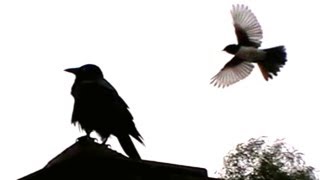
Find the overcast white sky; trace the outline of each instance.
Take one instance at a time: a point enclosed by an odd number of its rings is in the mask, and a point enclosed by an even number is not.
[[[73,101],[70,91],[75,77],[63,71],[66,68],[80,66],[87,63],[94,63],[100,66],[107,80],[112,83],[130,107],[137,127],[145,140],[145,147],[135,142],[142,159],[207,168],[210,176],[221,169],[223,157],[239,143],[247,141],[250,137],[269,136],[275,138],[286,138],[288,143],[304,153],[308,164],[320,168],[319,127],[317,121],[319,117],[320,88],[318,84],[319,58],[319,21],[320,13],[316,0],[292,1],[263,0],[255,1],[173,0],[152,1],[148,0],[128,1],[72,1],[60,0],[50,1],[34,0],[28,1],[15,0],[11,1],[0,1],[0,54],[1,64],[0,79],[1,83],[0,104],[0,143],[0,179],[16,179],[38,170],[56,155],[75,142],[77,137],[85,134],[70,123]],[[230,11],[233,3],[244,3],[255,13],[262,27],[264,35],[262,49],[278,45],[286,45],[289,60],[277,77],[266,83],[257,67],[249,77],[225,89],[219,89],[210,85],[210,78],[217,73],[232,56],[220,51],[228,44],[236,42]],[[109,142],[113,149],[123,152],[115,138],[111,138]]]

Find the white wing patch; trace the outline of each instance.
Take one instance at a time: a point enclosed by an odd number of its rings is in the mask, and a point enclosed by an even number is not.
[[[243,62],[233,67],[226,67],[221,70],[218,74],[211,78],[211,83],[209,83],[215,85],[213,86],[221,87],[223,88],[235,83],[247,77],[252,71],[254,67],[254,65],[248,62]]]
[[[233,10],[232,8],[231,13],[233,20],[234,26],[242,29],[246,32],[250,41],[256,43],[260,45],[261,43],[261,39],[263,38],[262,31],[261,27],[256,17],[247,6],[237,4],[239,5],[233,5]]]

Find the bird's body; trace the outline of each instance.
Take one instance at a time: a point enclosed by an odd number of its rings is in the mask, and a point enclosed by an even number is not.
[[[128,156],[137,159],[141,159],[130,137],[131,136],[143,144],[142,138],[140,134],[137,130],[133,121],[133,117],[129,111],[128,106],[122,98],[118,94],[115,88],[106,80],[104,78],[100,68],[92,64],[88,64],[77,68],[66,69],[67,72],[70,72],[76,75],[75,82],[72,87],[71,93],[75,101],[71,120],[73,124],[78,124],[86,133],[88,137],[92,131],[96,131],[100,136],[104,144],[111,134],[117,137],[122,147]]]
[[[266,52],[262,50],[253,47],[247,46],[241,46],[239,50],[234,54],[235,56],[241,59],[243,59],[249,62],[258,62],[264,60],[266,55]]]
[[[286,55],[285,46],[279,46],[267,49],[259,49],[261,43],[262,35],[262,31],[261,27],[254,14],[250,11],[248,7],[243,5],[237,5],[233,7],[231,13],[233,20],[236,35],[237,35],[238,44],[232,44],[225,47],[223,50],[235,56],[221,69],[219,73],[215,75],[212,79],[211,84],[217,85],[219,87],[225,87],[235,83],[245,78],[250,74],[254,67],[253,63],[257,63],[265,80],[273,77],[272,75],[276,76],[282,66],[284,66],[287,60]]]

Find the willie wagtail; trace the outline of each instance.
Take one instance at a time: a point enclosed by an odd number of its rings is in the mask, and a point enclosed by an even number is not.
[[[282,66],[284,66],[287,60],[286,57],[286,51],[284,46],[279,46],[267,49],[258,49],[261,44],[261,40],[263,36],[261,27],[256,17],[247,6],[243,5],[233,5],[231,12],[234,27],[237,38],[238,44],[233,44],[226,46],[223,50],[235,56],[211,79],[211,83],[215,86],[222,87],[226,87],[239,81],[245,78],[250,74],[254,67],[253,63],[257,63],[265,80],[272,79],[273,77],[272,75],[276,76]]]

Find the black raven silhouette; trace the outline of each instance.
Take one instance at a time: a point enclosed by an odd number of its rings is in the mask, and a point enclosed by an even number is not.
[[[130,137],[131,136],[143,144],[143,138],[137,130],[133,121],[133,117],[129,111],[128,106],[122,98],[118,94],[116,90],[108,81],[104,79],[103,74],[100,68],[93,64],[87,64],[80,67],[65,69],[65,71],[72,73],[76,76],[75,81],[72,87],[71,93],[74,98],[74,107],[72,117],[72,123],[74,124],[78,123],[81,128],[86,132],[86,135],[89,139],[91,131],[96,131],[100,136],[104,144],[105,144],[109,136],[113,135],[118,138],[120,144],[125,152],[130,158],[137,159],[141,159]]]

